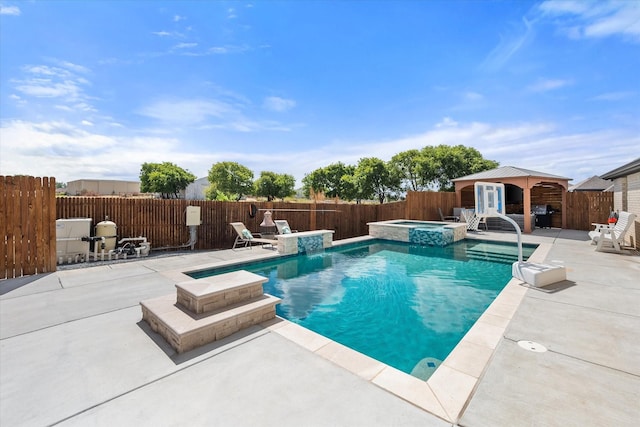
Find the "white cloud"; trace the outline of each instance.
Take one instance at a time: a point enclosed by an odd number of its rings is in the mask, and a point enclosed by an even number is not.
[[[441,122],[437,123],[435,126],[436,128],[449,127],[454,127],[458,125],[456,121],[449,117],[444,117]]]
[[[209,48],[207,52],[209,54],[222,54],[241,53],[249,50],[250,48],[245,45],[228,45],[224,46],[214,46]]]
[[[184,49],[193,48],[198,46],[198,43],[179,43],[172,48],[175,49]]]
[[[80,108],[85,111],[96,111],[87,101],[90,97],[85,92],[85,87],[90,86],[90,82],[84,77],[76,73],[89,73],[89,69],[79,65],[64,61],[52,60],[61,66],[35,65],[26,65],[21,68],[23,75],[9,80],[15,90],[25,97],[30,97],[43,99],[54,98],[59,102],[70,104],[75,104],[74,108]],[[54,108],[64,109],[63,105],[58,104]]]
[[[263,106],[264,108],[271,111],[282,112],[288,111],[296,106],[296,102],[294,100],[273,96],[272,97],[268,97],[264,99]]]
[[[555,174],[579,180],[606,172],[616,166],[630,161],[640,145],[640,137],[635,133],[611,130],[582,133],[562,132],[552,123],[523,123],[503,125],[476,122],[459,123],[450,118],[446,118],[425,132],[408,137],[381,141],[337,141],[300,152],[269,149],[263,152],[229,148],[225,151],[189,152],[182,141],[172,136],[153,136],[152,132],[130,131],[135,136],[119,137],[90,132],[92,128],[73,126],[66,122],[34,122],[15,121],[3,122],[0,131],[3,143],[0,147],[0,170],[4,175],[22,174],[38,176],[54,176],[60,181],[94,178],[134,180],[138,178],[141,163],[171,161],[201,177],[205,175],[213,163],[224,160],[237,161],[247,166],[257,175],[268,166],[268,170],[295,175],[299,184],[305,173],[338,161],[355,165],[362,156],[376,156],[386,161],[399,152],[431,145],[464,145],[478,149],[485,158],[499,161],[503,165],[511,165]]]
[[[224,118],[237,113],[234,107],[229,104],[219,101],[197,100],[161,100],[146,106],[137,111],[139,114],[165,122],[180,123],[186,125],[191,125],[205,122],[210,118]]]
[[[635,95],[635,93],[630,91],[622,91],[620,92],[612,92],[601,94],[592,98],[592,100],[612,101],[616,101],[629,98]]]
[[[173,31],[172,32],[166,31],[162,31],[151,32],[153,34],[160,37],[168,37],[181,38],[185,36],[181,33]]]
[[[95,125],[91,122],[87,120],[82,120],[81,123],[82,125],[90,127],[94,126]]]
[[[509,60],[521,50],[525,45],[531,41],[535,34],[532,23],[523,17],[521,25],[514,25],[510,33],[500,36],[500,40],[497,46],[489,53],[480,66],[480,69],[493,72],[498,70],[505,66]]]
[[[466,92],[464,95],[465,100],[470,101],[476,101],[481,100],[485,97],[481,94],[476,92],[468,91],[470,92]]]
[[[629,0],[629,1],[547,1],[540,4],[539,9],[544,15],[562,18],[554,21],[565,34],[571,38],[600,38],[618,35],[632,42],[640,43],[640,1]]]
[[[373,156],[388,160],[398,152],[443,144],[450,145],[463,145],[477,149],[485,158],[498,161],[504,166],[509,165],[570,177],[577,181],[595,175],[601,174],[618,165],[632,160],[640,143],[640,136],[635,132],[612,130],[604,130],[584,133],[564,131],[552,123],[523,123],[500,125],[476,122],[468,123],[459,123],[452,119],[446,117],[431,130],[413,136],[385,141],[366,141],[362,142],[338,141],[328,146],[319,147],[315,150],[287,155],[289,172],[300,179],[307,173],[317,168],[339,161],[350,164],[356,164],[360,157]],[[278,160],[274,158],[274,166],[279,165]],[[608,147],[604,152],[600,147]]]
[[[232,93],[228,93],[228,102],[216,99],[162,99],[149,104],[138,109],[137,113],[157,120],[163,124],[171,127],[172,131],[185,130],[211,130],[216,129],[240,132],[277,131],[290,131],[291,127],[275,121],[265,120],[246,116],[251,113],[251,105],[243,98],[236,96]]]
[[[542,79],[537,82],[529,86],[528,90],[535,92],[544,92],[561,88],[566,86],[572,84],[572,82],[567,80],[557,79]]]
[[[173,22],[178,22],[186,19],[186,17],[178,15],[175,15],[173,18]]]
[[[16,6],[8,6],[0,5],[0,15],[10,15],[17,16],[21,15],[21,10]]]
[[[2,138],[0,161],[0,169],[5,175],[23,174],[37,176],[54,176],[61,181],[90,178],[138,179],[141,163],[167,161],[191,163],[199,156],[191,154],[186,155],[182,152],[180,141],[173,138],[160,138],[149,136],[117,137],[93,133],[88,130],[62,121],[54,122],[38,122],[10,121],[3,122],[0,131]]]

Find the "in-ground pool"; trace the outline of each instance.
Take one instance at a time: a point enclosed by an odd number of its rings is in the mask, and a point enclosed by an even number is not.
[[[194,279],[241,269],[265,276],[270,280],[263,285],[266,293],[283,298],[277,309],[278,315],[409,374],[426,379],[453,349],[511,278],[511,264],[517,260],[517,245],[476,240],[464,240],[445,247],[412,245],[407,243],[373,240],[368,242],[339,246],[320,253],[285,257],[273,260],[189,273]],[[525,259],[534,251],[535,245],[523,245]]]

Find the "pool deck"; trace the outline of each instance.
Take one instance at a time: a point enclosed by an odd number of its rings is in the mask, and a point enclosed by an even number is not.
[[[478,373],[469,398],[436,394],[443,410],[434,415],[387,390],[416,383],[397,384],[403,378],[365,357],[344,358],[345,348],[282,320],[256,326],[225,339],[179,355],[142,322],[139,301],[175,292],[174,284],[184,278],[181,272],[205,266],[277,256],[268,249],[199,252],[60,270],[52,274],[0,281],[0,426],[70,425],[218,425],[219,426],[585,426],[634,425],[640,419],[640,255],[595,252],[584,231],[536,229],[524,242],[545,243],[544,262],[565,264],[568,281],[550,286],[547,292],[516,285],[520,297],[511,311],[500,314],[501,305],[490,319],[496,324],[504,324],[496,339],[495,329],[485,327],[487,341],[496,350],[487,353],[473,343],[460,354],[473,362],[486,357],[488,363]],[[479,232],[470,238],[514,241],[515,233]],[[442,383],[464,377],[454,363],[438,374]],[[519,348],[518,340],[535,341],[549,350],[540,354]],[[463,395],[469,396],[469,382],[458,383]],[[430,387],[412,389],[419,394]]]

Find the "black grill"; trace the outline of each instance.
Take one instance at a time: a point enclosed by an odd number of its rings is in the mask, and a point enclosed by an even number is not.
[[[536,215],[535,220],[536,227],[541,228],[551,228],[551,216],[554,212],[551,207],[551,205],[532,205],[532,213]]]

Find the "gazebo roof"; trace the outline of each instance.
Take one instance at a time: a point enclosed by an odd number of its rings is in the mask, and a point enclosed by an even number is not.
[[[473,174],[451,180],[454,182],[459,181],[491,179],[511,178],[522,177],[532,177],[547,178],[557,180],[564,180],[569,181],[571,178],[525,169],[512,166],[505,166]]]

